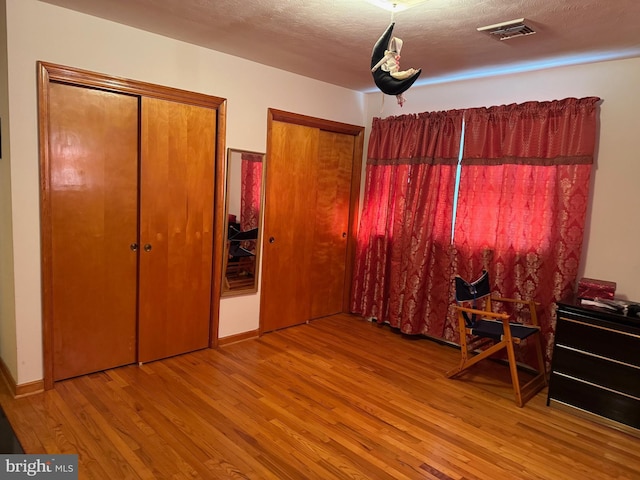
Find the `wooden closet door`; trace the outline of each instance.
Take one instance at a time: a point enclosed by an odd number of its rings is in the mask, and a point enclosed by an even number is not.
[[[210,332],[213,231],[215,138],[216,128],[216,110],[152,98],[142,98],[141,119],[140,261],[139,296],[139,362],[145,362],[208,347]]]
[[[137,239],[138,139],[138,101],[137,97],[74,86],[52,83],[49,90],[49,188],[51,258],[50,277],[45,283],[50,287],[53,341],[53,378],[57,380],[136,362],[136,253],[130,247]]]
[[[309,273],[313,252],[310,247],[313,242],[315,216],[312,209],[315,204],[319,134],[319,129],[285,122],[273,121],[271,125],[269,149],[267,163],[267,177],[265,195],[265,215],[261,307],[262,331],[270,331],[303,323],[310,319],[312,281]]]
[[[342,312],[345,287],[345,281],[347,242],[347,233],[349,229],[351,184],[355,139],[353,135],[324,131],[320,131],[317,164],[317,190],[315,203],[312,207],[314,219],[314,236],[311,248],[312,252],[309,275],[311,280],[311,305],[310,318],[318,318]]]

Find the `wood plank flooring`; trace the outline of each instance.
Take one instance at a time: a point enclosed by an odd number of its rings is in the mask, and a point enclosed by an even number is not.
[[[640,439],[547,406],[545,389],[520,409],[513,402],[506,366],[486,361],[461,379],[447,380],[443,374],[458,362],[458,350],[424,339],[409,339],[356,317],[339,315],[212,350],[205,350],[139,366],[130,366],[56,383],[55,390],[19,399],[11,399],[5,386],[0,392],[0,401],[26,453],[79,453],[80,479],[253,479],[260,480],[347,479],[388,480],[409,479],[640,479]]]

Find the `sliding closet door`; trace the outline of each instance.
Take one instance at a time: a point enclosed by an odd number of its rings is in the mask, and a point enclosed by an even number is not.
[[[312,246],[311,267],[309,273],[311,280],[311,307],[310,318],[318,318],[342,312],[345,287],[345,275],[347,259],[347,234],[349,230],[351,185],[355,139],[354,135],[324,131],[320,131],[317,165],[317,191],[313,207],[314,225],[314,236]]]
[[[139,313],[139,361],[145,362],[208,347],[210,332],[214,193],[214,168],[216,125],[216,110],[152,98],[142,98],[141,122],[140,259]]]
[[[312,319],[346,311],[350,288],[349,282],[355,237],[355,218],[359,186],[363,128],[274,110],[270,110],[267,152],[261,296],[261,333],[304,323]]]
[[[136,362],[136,252],[131,247],[137,240],[138,136],[138,97],[69,85],[51,83],[49,90],[48,146],[49,150],[49,195],[48,199],[51,251],[49,277],[45,281],[50,293],[53,344],[53,378],[57,380]]]
[[[263,258],[261,315],[263,331],[270,331],[303,323],[310,319],[310,311],[312,282],[309,272],[314,251],[311,247],[313,242],[315,217],[313,209],[315,204],[319,129],[282,122],[275,121],[271,123],[270,141],[267,168],[267,184],[265,194],[265,221]]]

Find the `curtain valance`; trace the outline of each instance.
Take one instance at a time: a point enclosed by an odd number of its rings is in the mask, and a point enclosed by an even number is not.
[[[369,142],[367,165],[449,164],[454,166],[458,162],[463,114],[463,110],[453,110],[445,112],[431,112],[390,117],[384,119],[373,118],[372,131]],[[432,132],[439,132],[435,136]]]
[[[598,97],[587,97],[582,99],[572,98],[543,102],[531,101],[525,103],[467,109],[465,113],[465,137],[462,163],[466,165],[485,165],[522,164],[542,166],[553,165],[592,164],[596,138]]]

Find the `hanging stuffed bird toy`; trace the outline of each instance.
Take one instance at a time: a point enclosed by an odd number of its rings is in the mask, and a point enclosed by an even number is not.
[[[410,68],[401,72],[399,66],[400,54],[403,43],[401,39],[392,36],[392,34],[395,23],[392,22],[375,44],[373,48],[371,60],[371,69],[375,84],[384,94],[395,95],[400,106],[402,106],[405,100],[402,94],[415,82],[421,73],[421,69]]]

